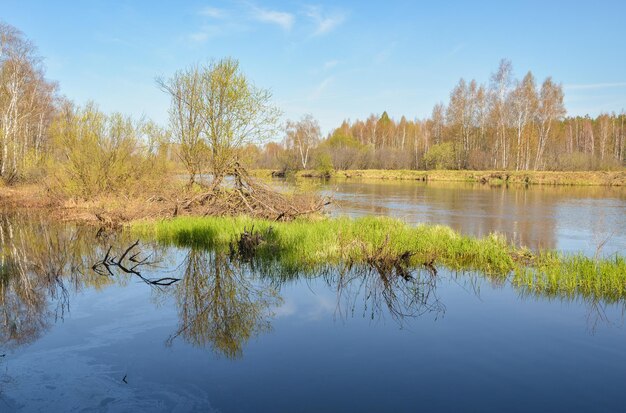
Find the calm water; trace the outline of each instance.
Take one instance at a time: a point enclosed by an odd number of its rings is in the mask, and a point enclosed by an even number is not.
[[[113,265],[110,274],[100,263],[111,246],[110,256],[118,257],[135,241],[118,234],[98,234],[94,229],[51,225],[38,216],[3,214],[0,223],[3,257],[0,263],[0,364],[0,411],[177,411],[266,412],[373,411],[623,411],[626,404],[626,335],[622,303],[591,302],[581,297],[545,297],[469,273],[455,274],[440,268],[437,275],[415,271],[411,280],[392,279],[366,269],[329,269],[315,273],[294,271],[232,260],[224,254],[141,243],[126,256],[126,268],[139,263],[136,274],[128,274]],[[343,213],[375,213],[399,216],[411,222],[441,222],[475,235],[499,231],[524,244],[596,253],[595,240],[612,235],[602,251],[606,254],[626,249],[626,198],[623,191],[607,189],[495,189],[462,185],[441,185],[336,183],[324,189],[332,189]],[[149,281],[166,277],[182,278],[170,286],[152,286]]]
[[[574,252],[583,251],[593,256],[598,245],[603,244],[601,252],[606,255],[618,252],[626,254],[626,189],[617,187],[560,187],[534,186],[490,187],[482,184],[436,182],[432,183],[412,182],[401,182],[369,183],[349,181],[338,181],[323,185],[324,192],[333,196],[337,203],[334,207],[335,213],[357,215],[375,214],[395,216],[411,223],[438,223],[450,226],[463,233],[483,236],[492,232],[504,233],[512,242],[534,248],[555,249]]]

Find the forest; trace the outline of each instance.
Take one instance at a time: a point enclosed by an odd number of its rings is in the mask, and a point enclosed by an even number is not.
[[[449,103],[436,103],[429,118],[408,120],[404,115],[400,120],[391,119],[386,111],[379,115],[372,114],[364,120],[346,120],[326,137],[321,137],[318,124],[311,115],[305,115],[299,122],[288,122],[284,141],[267,143],[255,156],[259,168],[282,169],[333,168],[337,170],[364,169],[407,169],[418,170],[441,169],[502,170],[528,171],[533,170],[609,170],[623,167],[626,156],[626,115],[623,110],[619,113],[603,113],[594,118],[588,116],[566,116],[563,87],[548,76],[540,85],[530,70],[521,80],[513,78],[513,68],[510,61],[503,59],[487,85],[460,79],[450,94]]]
[[[223,68],[232,78],[236,93],[244,91],[247,99],[227,108],[230,115],[210,124],[201,117],[202,110],[212,111],[212,102],[203,101],[202,88],[218,87],[202,77],[202,65],[197,65],[179,72],[170,79],[158,79],[156,85],[172,98],[169,124],[161,125],[146,119],[135,119],[120,113],[103,113],[94,102],[78,106],[64,97],[56,83],[46,78],[44,66],[35,46],[22,32],[9,24],[0,24],[0,178],[4,184],[41,182],[52,195],[89,197],[122,189],[130,193],[135,185],[140,189],[162,187],[162,177],[173,171],[188,171],[192,185],[196,176],[208,173],[223,175],[233,172],[219,165],[234,161],[251,169],[297,170],[402,169],[425,170],[436,169],[503,170],[618,170],[623,168],[626,157],[626,113],[605,113],[596,117],[566,116],[563,86],[548,77],[540,83],[530,71],[521,79],[514,79],[512,63],[503,59],[487,85],[461,79],[451,91],[449,103],[436,103],[428,119],[391,119],[386,112],[361,120],[345,121],[324,138],[321,133],[319,123],[311,114],[281,123],[281,110],[271,105],[271,95],[267,90],[256,88],[243,76],[236,60],[226,59],[208,64],[209,69]],[[227,118],[239,120],[220,132],[221,122]],[[252,109],[253,117],[236,116]],[[187,93],[191,100],[181,100],[180,93]],[[231,137],[224,143],[218,132]]]

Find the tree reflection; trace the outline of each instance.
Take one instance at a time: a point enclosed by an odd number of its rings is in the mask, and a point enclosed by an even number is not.
[[[187,250],[182,266],[174,268],[138,267],[145,264],[171,262],[173,266],[181,260],[176,251],[162,247],[132,243],[121,234],[95,236],[94,228],[55,225],[33,216],[2,215],[0,219],[0,347],[15,347],[35,341],[44,334],[55,320],[63,318],[69,312],[71,295],[85,288],[100,289],[115,282],[123,284],[130,279],[140,279],[151,287],[155,294],[174,298],[179,324],[166,342],[171,345],[178,337],[195,346],[208,348],[230,359],[241,357],[245,346],[253,338],[271,330],[273,311],[282,301],[279,292],[284,285],[321,279],[336,292],[336,314],[345,319],[358,313],[371,319],[390,318],[403,327],[412,318],[428,314],[438,317],[447,310],[436,292],[443,277],[449,277],[446,273],[438,274],[431,263],[418,268],[404,254],[396,257],[381,249],[359,265],[309,265],[297,255],[255,254],[250,257],[230,251]],[[624,306],[624,298],[571,295],[558,291],[530,289],[498,278],[491,281],[505,288],[513,288],[525,299],[537,297],[569,301],[575,300],[589,308],[588,324],[593,333],[598,325],[610,323],[609,316],[614,313],[608,304]],[[182,279],[168,276],[153,278],[161,269]],[[462,274],[464,282],[478,279],[479,275]],[[467,292],[475,294],[478,290],[476,281]]]
[[[405,318],[413,318],[429,313],[433,313],[437,316],[445,312],[445,306],[440,300],[436,293],[438,280],[436,270],[431,266],[426,266],[422,269],[412,269],[399,265],[387,266],[371,263],[360,266],[348,266],[340,272],[336,281],[337,295],[337,311],[342,318],[353,315],[357,307],[362,308],[363,314],[373,320],[381,318],[388,313],[394,320],[402,325]]]
[[[92,228],[67,225],[52,225],[40,217],[16,213],[0,215],[0,346],[15,347],[35,341],[45,332],[54,321],[64,318],[70,308],[70,295],[87,287],[99,289],[114,282],[111,278],[101,276],[90,270],[90,265],[100,253],[102,246],[96,239]]]
[[[40,221],[24,220],[10,220],[4,215],[0,220],[0,343],[4,345],[22,345],[36,340],[48,327],[51,320],[63,316],[69,308],[68,280],[61,278],[65,274],[75,274],[83,256],[77,242],[77,234],[74,230],[63,234],[53,231]],[[57,304],[55,309],[49,306],[49,300],[54,300]],[[73,282],[78,282],[74,277]]]
[[[274,288],[254,283],[246,270],[246,266],[237,260],[231,260],[228,254],[191,249],[185,260],[183,280],[177,285],[175,293],[179,311],[179,329],[166,340],[170,344],[179,336],[194,345],[202,347],[209,346],[217,352],[229,358],[241,357],[245,343],[253,337],[270,330],[271,308],[279,304],[281,300]]]

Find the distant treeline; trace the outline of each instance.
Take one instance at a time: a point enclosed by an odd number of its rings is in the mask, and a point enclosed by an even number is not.
[[[194,177],[209,173],[220,177],[239,166],[287,170],[314,169],[321,171],[355,169],[445,169],[582,170],[623,168],[626,156],[626,114],[602,114],[597,117],[565,117],[562,86],[547,78],[539,85],[530,71],[521,80],[513,79],[511,62],[503,60],[487,86],[461,79],[451,92],[448,104],[436,104],[430,118],[422,120],[391,119],[386,112],[363,120],[345,121],[324,139],[321,135],[319,124],[311,114],[278,127],[280,111],[271,105],[269,91],[255,87],[242,73],[236,60],[225,59],[205,65],[195,65],[159,82],[158,86],[172,97],[169,124],[163,127],[149,120],[138,121],[119,113],[103,114],[94,103],[78,107],[59,94],[57,85],[45,78],[44,67],[34,45],[16,28],[0,22],[0,182],[7,184],[26,181],[43,183],[48,190],[59,195],[91,197],[118,191],[144,190],[148,187],[160,188],[172,167],[189,172],[193,184]]]
[[[320,139],[319,126],[310,115],[297,122],[289,122],[285,139],[280,143],[269,143],[256,153],[256,165],[260,168],[283,169],[331,168],[338,169],[497,169],[520,170],[581,170],[614,169],[623,167],[626,157],[626,114],[605,113],[593,118],[588,116],[565,117],[562,86],[547,77],[539,87],[531,71],[521,79],[513,79],[511,62],[503,60],[497,72],[492,75],[488,86],[461,79],[452,91],[447,105],[440,103],[434,106],[431,117],[423,120],[391,119],[385,111],[382,115],[371,115],[365,120],[345,121],[324,139]]]

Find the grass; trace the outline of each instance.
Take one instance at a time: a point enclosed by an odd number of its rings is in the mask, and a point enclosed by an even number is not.
[[[144,222],[135,223],[132,227],[133,234],[180,246],[188,246],[215,249],[227,249],[232,241],[238,238],[243,231],[253,229],[264,235],[265,242],[258,249],[258,254],[297,261],[305,266],[314,266],[324,264],[337,264],[348,260],[357,263],[362,262],[383,245],[389,255],[400,255],[406,252],[412,252],[411,263],[415,265],[434,261],[454,269],[473,269],[492,274],[505,273],[513,269],[513,261],[510,249],[504,239],[495,235],[480,239],[463,236],[445,226],[423,225],[412,227],[391,218],[368,217],[356,219],[343,218],[314,220],[302,219],[291,222],[275,222],[242,217],[207,217],[203,218],[183,217],[156,223]]]
[[[626,186],[626,171],[495,171],[451,170],[431,170],[427,171],[405,170],[347,170],[345,171],[335,171],[331,177],[339,179],[390,180],[441,181],[460,182],[477,182],[492,185],[516,184],[531,185],[574,185],[597,186]],[[313,170],[299,171],[294,176],[302,178],[320,178],[322,174]],[[265,170],[258,170],[253,173],[259,177],[271,177],[271,171]]]
[[[531,292],[537,292],[548,295],[573,297],[577,295],[585,297],[601,298],[606,301],[613,302],[618,301],[626,297],[626,258],[616,255],[610,258],[594,259],[578,254],[568,256],[555,252],[545,252],[538,256],[534,266],[516,268],[512,279],[513,285]]]
[[[609,258],[592,259],[579,254],[567,255],[552,251],[544,251],[536,254],[527,249],[513,246],[501,236],[494,234],[481,238],[462,235],[446,226],[434,225],[410,226],[401,221],[386,217],[302,219],[291,222],[274,222],[246,217],[182,217],[158,222],[141,221],[132,224],[130,231],[136,236],[170,245],[225,250],[247,230],[261,234],[264,240],[254,254],[260,261],[277,264],[284,271],[313,272],[324,267],[345,264],[367,264],[374,257],[407,257],[408,267],[415,268],[430,264],[460,271],[476,271],[498,281],[510,280],[517,287],[542,294],[592,297],[614,300],[626,298],[626,260],[621,255]]]

